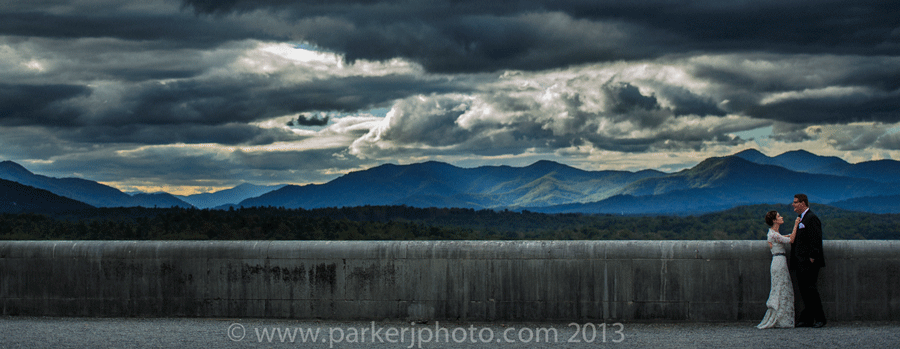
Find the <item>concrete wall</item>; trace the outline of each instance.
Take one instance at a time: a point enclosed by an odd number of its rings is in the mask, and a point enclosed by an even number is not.
[[[769,290],[770,256],[764,241],[267,241],[224,242],[162,241],[1,241],[0,246],[0,305],[3,315],[254,317],[380,320],[385,319],[424,320],[610,320],[627,321],[662,320],[713,321],[761,320]],[[818,285],[830,320],[900,320],[900,241],[825,241],[827,268],[822,270]]]

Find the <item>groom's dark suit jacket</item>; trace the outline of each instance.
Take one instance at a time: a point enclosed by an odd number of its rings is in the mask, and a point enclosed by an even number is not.
[[[791,270],[799,267],[799,263],[809,264],[809,257],[815,260],[814,265],[820,267],[825,267],[825,263],[822,244],[822,230],[821,223],[817,216],[809,209],[803,217],[801,223],[804,227],[798,229],[797,236],[791,246]]]

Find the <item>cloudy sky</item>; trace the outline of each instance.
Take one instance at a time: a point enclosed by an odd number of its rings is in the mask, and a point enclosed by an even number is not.
[[[889,1],[777,1],[465,0],[326,0],[318,1],[248,0],[34,1],[0,0],[0,160],[14,160],[36,173],[57,177],[77,176],[113,185],[123,190],[166,191],[183,194],[222,189],[246,182],[260,184],[325,182],[347,172],[389,163],[401,164],[437,160],[464,167],[487,165],[524,166],[544,158],[588,170],[681,170],[707,158],[755,148],[771,156],[798,148],[855,162],[900,157],[900,10]]]

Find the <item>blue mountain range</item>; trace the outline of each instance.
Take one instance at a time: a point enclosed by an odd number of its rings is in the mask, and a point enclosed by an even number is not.
[[[324,184],[269,186],[242,185],[221,192],[177,197],[165,193],[129,195],[107,186],[83,179],[57,179],[33,174],[17,164],[7,161],[0,163],[0,178],[41,189],[97,207],[131,206],[212,208],[266,206],[293,208],[349,207],[371,205],[404,205],[416,207],[457,207],[479,209],[506,209],[553,213],[648,214],[693,214],[719,211],[742,205],[789,203],[795,193],[806,193],[814,203],[832,205],[846,209],[879,213],[900,213],[900,162],[892,160],[873,161],[851,164],[839,158],[819,156],[800,149],[771,157],[751,148],[730,156],[709,158],[691,168],[672,173],[650,170],[636,171],[587,171],[550,161],[539,161],[526,167],[490,166],[463,168],[435,161],[405,165],[385,164],[365,170],[349,173]]]
[[[0,179],[11,181],[36,188],[45,190],[57,195],[79,201],[95,207],[132,207],[136,206],[149,207],[190,207],[191,205],[184,202],[167,193],[145,194],[132,196],[112,187],[93,181],[80,178],[55,178],[34,174],[18,164],[11,161],[2,161],[0,165]]]
[[[82,202],[56,195],[49,191],[21,184],[16,182],[0,179],[0,213],[58,213],[90,209],[93,207]]]

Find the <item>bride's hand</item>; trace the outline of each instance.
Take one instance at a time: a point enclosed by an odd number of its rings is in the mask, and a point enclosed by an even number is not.
[[[802,219],[800,218],[802,217],[797,217],[795,221],[795,226],[798,226],[800,223]]]

